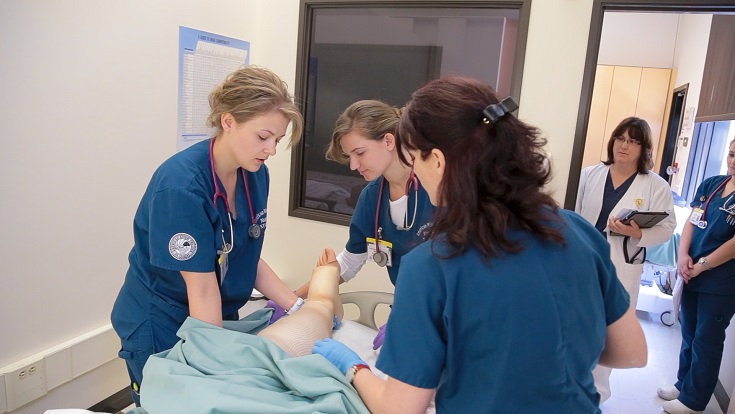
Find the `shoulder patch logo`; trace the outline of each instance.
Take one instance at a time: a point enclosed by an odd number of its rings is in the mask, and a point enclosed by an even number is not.
[[[191,259],[195,254],[197,250],[197,242],[192,236],[186,233],[177,233],[169,240],[169,252],[176,260],[183,261]]]

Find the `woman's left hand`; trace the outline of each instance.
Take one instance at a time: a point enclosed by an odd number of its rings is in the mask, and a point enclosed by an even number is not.
[[[642,231],[635,221],[631,220],[629,225],[624,224],[621,220],[617,220],[613,217],[610,217],[608,221],[608,229],[613,232],[634,238],[640,239],[642,236]]]
[[[703,267],[705,266],[694,264],[696,265],[693,265],[688,275],[684,276],[685,283],[687,283],[692,279],[701,275],[704,270],[707,270]]]

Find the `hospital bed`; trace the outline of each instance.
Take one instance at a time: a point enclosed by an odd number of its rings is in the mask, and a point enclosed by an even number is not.
[[[670,240],[660,245],[647,248],[644,270],[641,281],[637,310],[660,314],[660,321],[667,326],[673,326],[678,316],[678,311],[674,309],[674,299],[672,294],[677,278],[677,261],[679,242],[684,225],[688,219],[691,209],[683,203],[674,207],[674,212],[676,217],[677,225]]]
[[[647,312],[659,314],[660,321],[667,326],[672,326],[675,322],[672,291],[677,275],[677,256],[680,234],[675,232],[669,241],[660,245],[647,248],[646,260],[642,277],[638,301],[636,309]]]
[[[382,292],[364,291],[362,292],[350,292],[342,293],[340,297],[346,309],[346,317],[340,328],[334,331],[333,338],[342,342],[355,351],[371,368],[379,376],[386,378],[375,366],[379,352],[372,349],[372,342],[377,332],[376,312],[381,305],[388,306],[393,303],[393,294]],[[81,410],[59,409],[61,410],[49,410],[44,414],[73,414],[92,413],[91,411]],[[255,300],[250,305],[250,310],[261,308],[265,305],[265,300]],[[435,410],[433,404],[427,412],[432,414]],[[358,315],[349,321],[347,317],[352,318],[354,313]],[[142,409],[132,411],[144,413]],[[350,309],[352,303],[357,309]],[[278,412],[277,406],[273,412]]]

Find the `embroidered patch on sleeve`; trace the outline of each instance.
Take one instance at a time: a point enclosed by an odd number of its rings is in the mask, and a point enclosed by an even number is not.
[[[186,233],[177,233],[169,240],[169,252],[176,260],[183,261],[191,259],[195,254],[197,250],[197,242],[192,236]]]

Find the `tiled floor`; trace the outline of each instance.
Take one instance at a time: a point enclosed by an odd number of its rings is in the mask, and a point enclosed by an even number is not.
[[[660,408],[664,401],[656,395],[656,391],[659,386],[675,382],[678,365],[678,354],[681,342],[680,327],[678,323],[670,327],[665,326],[660,322],[658,314],[638,311],[637,314],[645,333],[649,350],[648,363],[646,367],[638,369],[614,370],[611,376],[612,397],[601,406],[603,414],[653,414],[666,413]],[[723,414],[713,396],[704,414]]]

